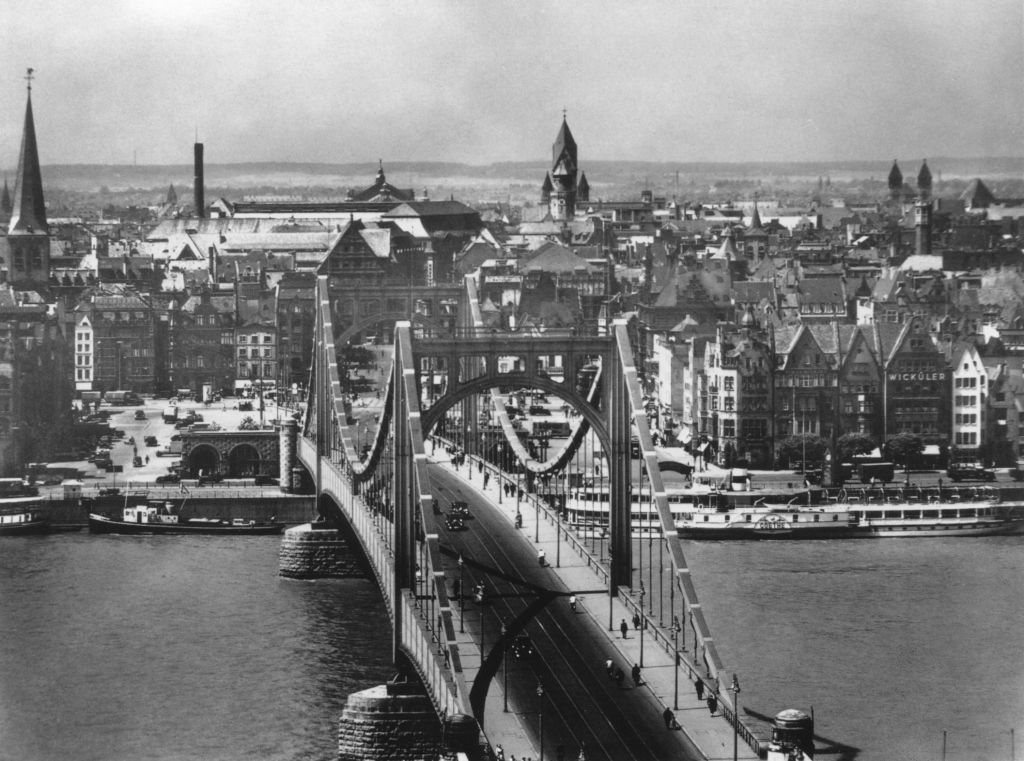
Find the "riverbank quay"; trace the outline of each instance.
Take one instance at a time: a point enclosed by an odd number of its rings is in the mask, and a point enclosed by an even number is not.
[[[734,737],[728,685],[717,685],[704,668],[694,663],[692,650],[672,631],[671,622],[662,622],[641,607],[640,598],[623,587],[614,599],[601,590],[607,589],[607,572],[596,551],[557,520],[556,513],[534,495],[526,494],[518,501],[522,538],[545,552],[551,576],[551,586],[565,593],[578,592],[578,614],[590,616],[597,628],[605,634],[608,657],[628,674],[633,664],[641,664],[641,684],[633,699],[643,700],[660,717],[668,708],[683,732],[706,760],[733,759],[735,741],[737,758],[751,761],[760,757],[756,748],[766,749],[771,729],[766,723],[752,721],[740,708],[741,720]],[[490,747],[502,746],[506,758],[536,757],[540,751],[528,728],[532,709],[503,711],[504,695],[499,680],[490,681],[482,720]],[[506,481],[486,463],[483,468],[469,455],[470,467],[455,468],[440,445],[431,461],[466,479],[482,500],[490,502],[491,509],[498,511],[514,526],[518,500],[498,497],[505,483],[515,483],[514,477]],[[461,651],[467,656],[462,664],[467,682],[473,682],[479,669],[479,646],[468,633],[457,635]],[[628,636],[623,639],[618,628],[620,621],[632,621],[635,612],[640,618],[641,629],[630,628]],[[713,715],[709,709],[707,698],[712,692],[721,697]],[[698,675],[705,688],[699,698],[695,686]],[[463,629],[472,630],[472,621],[467,621]],[[461,612],[452,608],[456,620]],[[675,646],[679,645],[677,667]]]
[[[142,483],[136,489],[128,485],[117,494],[99,494],[99,490],[84,490],[81,498],[68,498],[56,495],[42,497],[42,506],[48,513],[51,525],[56,528],[71,528],[88,526],[88,513],[120,516],[126,502],[151,501],[170,502],[173,510],[181,519],[200,518],[242,519],[246,521],[267,522],[271,520],[289,525],[305,523],[316,519],[316,501],[314,496],[283,493],[275,487],[271,488],[238,486],[208,487],[157,486]]]

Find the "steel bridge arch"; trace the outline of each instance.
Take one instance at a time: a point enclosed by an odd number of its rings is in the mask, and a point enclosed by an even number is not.
[[[399,321],[408,320],[417,323],[424,328],[430,328],[440,332],[446,332],[443,325],[433,319],[420,314],[404,312],[387,312],[362,318],[341,332],[335,340],[335,345],[343,348],[353,336],[369,327],[384,323],[394,326]]]
[[[511,375],[501,375],[499,380],[494,376],[483,376],[466,383],[460,383],[456,392],[448,392],[435,401],[429,409],[421,414],[425,434],[429,434],[449,410],[462,400],[483,392],[490,391],[498,386],[531,389],[541,389],[572,405],[582,416],[586,425],[593,429],[606,452],[610,450],[610,434],[606,422],[595,407],[574,391],[570,391],[562,384],[549,380]],[[571,456],[575,455],[575,448],[566,446],[557,458],[539,467],[527,468],[533,472],[542,473],[560,469]]]

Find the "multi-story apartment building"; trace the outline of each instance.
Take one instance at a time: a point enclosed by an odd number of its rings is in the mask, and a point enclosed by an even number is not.
[[[705,344],[704,360],[706,401],[704,405],[702,431],[718,444],[720,460],[730,464],[737,459],[743,459],[758,467],[769,467],[772,458],[774,434],[772,417],[774,390],[772,382],[775,359],[770,346],[761,336],[752,312],[748,310],[741,321],[739,331],[729,334],[720,328],[714,338]]]
[[[965,345],[958,354],[954,355],[951,372],[952,378],[952,404],[950,415],[951,444],[960,456],[976,456],[984,440],[984,432],[986,428],[986,409],[988,374],[976,347],[972,345]]]
[[[235,374],[238,381],[278,381],[277,345],[278,345],[277,329],[273,324],[251,323],[235,328]]]
[[[86,292],[74,307],[70,328],[75,337],[73,348],[75,361],[74,380],[76,389],[102,391],[120,389],[148,392],[154,392],[158,361],[167,337],[159,330],[150,296],[137,292],[129,286],[111,284],[98,286]]]
[[[941,442],[949,439],[950,420],[948,414],[950,385],[946,359],[928,331],[928,324],[923,318],[913,317],[903,325],[887,325],[876,322],[872,327],[876,333],[879,357],[883,371],[883,417],[882,440],[898,433],[918,434],[927,441]]]
[[[206,288],[187,298],[178,308],[170,310],[169,372],[172,390],[187,388],[198,396],[206,386],[215,391],[232,387],[235,375],[233,357],[235,317],[235,298],[233,293],[217,294]]]
[[[47,456],[66,443],[66,426],[70,413],[71,387],[68,366],[69,354],[59,320],[52,314],[46,304],[20,302],[16,293],[8,288],[0,291],[0,474],[7,476],[22,476],[25,462]]]

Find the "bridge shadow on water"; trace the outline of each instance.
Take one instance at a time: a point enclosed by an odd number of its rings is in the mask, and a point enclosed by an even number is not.
[[[835,758],[835,761],[854,761],[859,755],[861,749],[815,733],[814,737],[815,747],[815,758],[826,756]],[[744,713],[769,727],[773,724],[774,717],[756,711],[748,707],[743,707]]]

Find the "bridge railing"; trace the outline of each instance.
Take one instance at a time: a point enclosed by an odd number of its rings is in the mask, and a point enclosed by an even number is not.
[[[466,686],[450,606],[445,598],[437,608],[437,627],[431,619],[433,606],[410,589],[401,589],[400,600],[392,600],[394,585],[394,551],[390,543],[391,523],[372,511],[359,494],[354,493],[344,465],[324,456],[322,463],[322,488],[340,507],[360,544],[384,598],[393,626],[395,621],[394,606],[401,605],[405,615],[397,616],[402,622],[402,649],[416,669],[439,715],[467,712],[468,690]],[[315,444],[307,438],[300,436],[297,447],[298,458],[310,468],[316,460]],[[444,591],[444,570],[434,571],[429,566],[426,570],[434,589]]]

